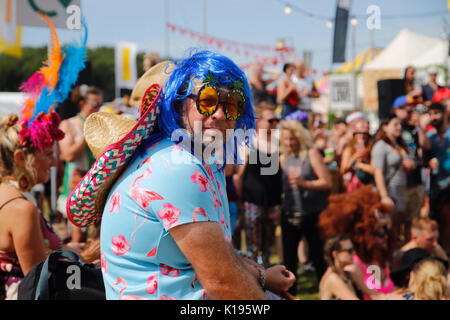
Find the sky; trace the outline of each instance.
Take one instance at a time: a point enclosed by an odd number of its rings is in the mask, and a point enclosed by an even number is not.
[[[166,22],[197,32],[203,32],[205,24],[208,36],[258,45],[275,46],[278,39],[285,39],[286,44],[296,49],[297,57],[301,57],[304,51],[312,51],[312,67],[320,73],[334,69],[340,65],[332,63],[333,29],[326,26],[326,18],[334,19],[337,0],[126,0],[81,0],[81,12],[85,16],[89,30],[88,47],[113,46],[118,41],[136,42],[140,51],[148,52],[155,51],[165,56],[167,49],[170,56],[176,58],[184,57],[189,48],[206,48],[205,43],[200,43],[197,38],[192,39],[187,33],[183,36],[176,32],[167,31]],[[360,53],[370,45],[369,31],[366,26],[366,8],[371,5],[376,5],[380,8],[381,18],[381,28],[373,32],[374,46],[382,48],[389,44],[401,29],[407,28],[417,33],[436,38],[444,38],[449,16],[446,0],[352,0],[350,15],[356,15],[358,22],[355,28],[356,52]],[[47,45],[49,34],[48,28],[24,27],[22,43],[25,46],[40,46]],[[256,52],[260,57],[274,55],[274,51],[250,51],[249,57],[245,57],[242,50],[238,56],[233,48],[230,52],[213,45],[213,49],[228,56],[241,66],[252,61]],[[61,43],[69,42],[79,38],[77,31],[58,30]],[[350,24],[348,27],[346,59],[351,60]],[[317,17],[313,18],[299,12],[295,8],[308,11]],[[292,5],[292,11],[288,16],[285,12],[286,2]],[[442,13],[426,15],[435,12]],[[166,33],[169,39],[166,43]]]

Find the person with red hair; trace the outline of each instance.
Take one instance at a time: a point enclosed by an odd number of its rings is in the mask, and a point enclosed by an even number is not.
[[[329,198],[329,206],[320,214],[318,226],[322,239],[341,234],[349,237],[354,246],[355,252],[352,263],[345,268],[351,279],[358,287],[362,291],[364,299],[384,299],[385,295],[393,291],[394,286],[389,274],[388,262],[394,249],[396,237],[392,228],[390,207],[381,202],[380,196],[374,189],[373,184],[359,188],[355,192],[332,195]]]

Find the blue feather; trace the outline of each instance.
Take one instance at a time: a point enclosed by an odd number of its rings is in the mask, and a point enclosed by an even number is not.
[[[51,106],[55,107],[59,103],[63,102],[68,96],[73,86],[77,81],[79,72],[85,68],[86,56],[86,46],[88,33],[87,26],[84,19],[82,20],[84,31],[84,39],[78,44],[75,43],[63,49],[65,56],[58,73],[58,81],[54,89],[51,90],[45,85],[36,103],[33,117],[29,124],[33,121],[40,112],[48,113]]]

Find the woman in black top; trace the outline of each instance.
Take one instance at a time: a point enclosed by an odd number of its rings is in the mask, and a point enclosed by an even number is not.
[[[247,253],[255,260],[258,260],[266,265],[269,265],[270,250],[274,241],[275,229],[279,222],[282,186],[281,183],[281,173],[278,169],[278,142],[272,134],[271,130],[276,128],[278,121],[274,111],[275,107],[268,103],[262,103],[254,110],[257,117],[256,124],[257,133],[251,151],[247,158],[245,165],[239,167],[236,177],[237,181],[238,191],[242,195],[242,199],[244,207],[245,222],[244,224],[246,236]]]

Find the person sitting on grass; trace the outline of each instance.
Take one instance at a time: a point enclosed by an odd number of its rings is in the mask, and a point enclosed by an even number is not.
[[[353,264],[353,259],[354,249],[351,241],[346,235],[338,235],[330,238],[325,242],[324,251],[325,259],[328,265],[328,267],[319,284],[319,298],[322,300],[332,300],[336,299],[341,300],[359,300],[357,288],[353,284],[348,274],[344,269],[347,266]]]

